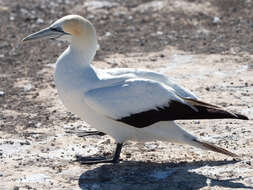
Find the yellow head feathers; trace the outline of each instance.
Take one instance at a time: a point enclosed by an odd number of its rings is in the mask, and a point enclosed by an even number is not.
[[[75,37],[87,36],[90,34],[95,32],[95,30],[93,26],[89,21],[82,17],[78,15],[69,15],[60,19],[52,25],[59,24],[62,26],[63,31],[70,34]]]

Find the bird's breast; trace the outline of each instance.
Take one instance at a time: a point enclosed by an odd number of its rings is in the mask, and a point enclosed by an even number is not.
[[[79,117],[83,117],[82,116],[86,110],[87,105],[86,107],[83,97],[86,90],[87,91],[91,85],[87,81],[82,71],[74,68],[68,68],[61,65],[57,65],[55,71],[54,75],[56,87],[60,98],[64,105],[68,110],[69,111],[79,116]]]
[[[56,87],[60,98],[65,107],[71,112],[79,116],[80,117],[82,113],[86,110],[85,109],[87,106],[84,105],[85,103],[83,99],[83,92],[81,88],[77,88],[77,87],[66,84],[63,84],[59,82],[56,82]]]

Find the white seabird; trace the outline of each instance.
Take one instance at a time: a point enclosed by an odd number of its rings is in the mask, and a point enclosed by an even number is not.
[[[82,159],[82,163],[87,163],[118,162],[123,143],[128,140],[146,141],[159,140],[186,144],[200,148],[217,152],[234,157],[238,156],[237,155],[207,142],[201,140],[187,132],[175,123],[174,120],[195,119],[219,119],[226,118],[247,120],[248,118],[245,116],[227,111],[220,107],[200,101],[196,96],[189,91],[172,82],[164,75],[151,71],[135,69],[109,69],[101,70],[94,67],[91,64],[96,52],[98,46],[95,28],[89,21],[82,17],[77,15],[68,15],[58,20],[47,28],[26,37],[24,41],[47,37],[54,39],[67,40],[71,44],[58,59],[56,63],[56,67],[54,75],[56,86],[61,100],[68,110],[77,115],[84,120],[91,126],[102,132],[107,134],[114,138],[117,144],[116,150],[112,158]]]

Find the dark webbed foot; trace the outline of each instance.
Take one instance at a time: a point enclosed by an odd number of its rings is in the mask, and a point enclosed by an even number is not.
[[[101,136],[107,135],[105,133],[98,131],[86,131],[80,130],[77,130],[73,131],[66,131],[66,133],[76,134],[78,137],[83,137],[96,135]]]
[[[82,164],[90,164],[107,163],[118,163],[120,161],[119,157],[120,159],[120,154],[122,147],[122,143],[118,143],[116,147],[116,150],[112,158],[100,157],[86,157],[76,156],[76,161],[81,163]]]

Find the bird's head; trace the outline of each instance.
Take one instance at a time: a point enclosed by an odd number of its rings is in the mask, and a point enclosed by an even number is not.
[[[84,43],[95,42],[96,44],[96,33],[95,29],[91,23],[92,22],[90,22],[84,18],[78,15],[67,15],[69,16],[65,16],[58,20],[48,27],[30,35],[24,38],[23,41],[33,40],[37,39],[46,38],[62,40],[66,40],[70,42],[71,42],[75,41],[83,44]]]

